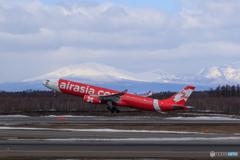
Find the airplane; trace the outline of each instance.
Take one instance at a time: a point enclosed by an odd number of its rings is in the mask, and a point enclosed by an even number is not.
[[[118,108],[118,106],[134,108],[136,109],[150,111],[156,111],[162,113],[166,111],[181,110],[186,110],[194,107],[189,106],[184,106],[185,103],[195,88],[196,87],[189,86],[185,87],[185,88],[168,99],[162,100],[155,99],[127,93],[127,89],[121,92],[117,91],[85,84],[80,83],[62,79],[50,79],[42,82],[42,84],[48,88],[54,91],[54,97],[57,97],[57,92],[74,95],[76,96],[83,97],[84,101],[88,103],[97,104],[106,104],[108,109],[112,113],[119,113],[120,111]],[[152,95],[152,91],[149,95]]]

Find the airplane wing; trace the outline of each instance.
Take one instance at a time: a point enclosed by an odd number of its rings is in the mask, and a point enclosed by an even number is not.
[[[93,96],[101,100],[107,101],[111,101],[117,103],[120,101],[121,101],[121,96],[122,96],[127,93],[128,90],[127,89],[119,93],[108,95],[90,95]]]

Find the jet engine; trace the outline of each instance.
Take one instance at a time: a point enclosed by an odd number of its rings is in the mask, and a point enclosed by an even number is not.
[[[88,103],[100,104],[101,102],[101,100],[95,97],[87,95],[84,96],[84,101]]]

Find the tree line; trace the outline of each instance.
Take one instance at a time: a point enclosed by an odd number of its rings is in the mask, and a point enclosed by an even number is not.
[[[210,88],[209,92],[209,96],[212,97],[240,97],[240,85],[238,84],[237,86],[233,85],[231,86],[227,84],[227,85],[220,86],[219,84],[218,88],[217,86],[215,90],[211,88]]]
[[[33,90],[29,89],[29,90],[18,92],[10,92],[0,91],[0,112],[23,111],[42,111],[46,110],[73,111],[77,111],[106,110],[106,105],[98,104],[94,104],[86,103],[83,98],[66,94],[58,93],[58,97],[53,97],[54,94],[53,91],[45,91]],[[235,86],[225,85],[223,86],[219,86],[214,89],[211,88],[207,91],[194,91],[190,98],[188,100],[185,105],[193,106],[196,111],[202,110],[206,110],[227,113],[240,113],[240,85]],[[161,92],[153,94],[151,98],[159,99],[160,100],[168,98],[177,93],[168,91],[166,92]],[[123,111],[132,110],[131,108],[125,107],[118,108]]]

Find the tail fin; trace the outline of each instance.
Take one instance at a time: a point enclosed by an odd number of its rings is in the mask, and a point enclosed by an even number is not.
[[[173,96],[166,100],[174,103],[177,105],[184,105],[184,104],[192,93],[195,88],[196,87],[188,86],[184,88],[184,89],[177,93]]]

